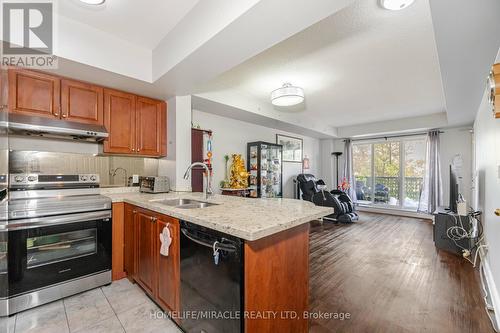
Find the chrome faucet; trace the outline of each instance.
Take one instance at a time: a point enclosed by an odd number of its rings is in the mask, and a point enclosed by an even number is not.
[[[121,170],[124,172],[124,177],[125,179],[124,184],[125,182],[124,186],[127,187],[128,185],[127,170],[121,167],[117,167],[116,169],[111,169],[109,173],[112,177],[115,177],[118,171]]]
[[[210,170],[208,166],[204,163],[200,162],[195,162],[190,165],[187,169],[185,173],[183,178],[187,180],[189,178],[191,170],[194,166],[200,166],[204,168],[206,172],[207,176],[207,181],[206,188],[204,194],[204,199],[208,201],[209,196],[212,195],[211,182]]]

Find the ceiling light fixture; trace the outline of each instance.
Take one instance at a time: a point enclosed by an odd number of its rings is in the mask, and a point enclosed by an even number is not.
[[[81,2],[85,4],[92,5],[98,5],[105,4],[103,3],[107,0],[78,0]]]
[[[271,92],[271,101],[273,105],[278,106],[291,106],[299,104],[303,102],[305,97],[303,89],[299,87],[293,86],[289,83],[284,83],[282,87],[275,90]]]
[[[396,11],[397,10],[401,10],[408,7],[409,6],[415,1],[413,0],[380,0],[380,3],[383,8]]]

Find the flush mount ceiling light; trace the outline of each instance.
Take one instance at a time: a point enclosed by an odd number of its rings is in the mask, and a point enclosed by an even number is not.
[[[104,0],[78,0],[81,2],[85,4],[92,5],[100,5],[104,3],[106,1]]]
[[[282,87],[275,90],[271,92],[271,101],[273,105],[278,106],[291,106],[299,104],[304,101],[304,90],[299,87],[293,86],[289,83],[284,83]]]
[[[401,10],[411,5],[414,1],[415,0],[380,0],[380,3],[383,8],[390,10]]]

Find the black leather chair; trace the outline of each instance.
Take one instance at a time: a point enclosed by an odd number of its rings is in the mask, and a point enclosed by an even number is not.
[[[358,220],[360,218],[354,209],[354,204],[347,194],[339,190],[326,191],[326,185],[323,180],[319,179],[319,181],[313,174],[299,174],[297,177],[297,181],[302,194],[302,199],[313,202],[316,205],[320,206],[333,207],[334,209],[334,213],[325,217],[325,219],[346,223],[350,223]]]

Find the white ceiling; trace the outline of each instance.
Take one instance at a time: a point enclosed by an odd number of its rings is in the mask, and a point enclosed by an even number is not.
[[[199,0],[107,0],[104,5],[100,6],[85,5],[78,0],[64,0],[58,2],[58,10],[61,15],[78,22],[88,25],[134,44],[150,49],[156,47],[163,37],[174,28],[189,11],[197,4]]]
[[[380,8],[375,0],[359,0],[348,7],[269,49],[225,73],[200,89],[200,93],[233,90],[254,96],[263,105],[270,107],[269,93],[288,81],[305,89],[306,104],[286,113],[293,113],[297,121],[313,117],[335,127],[435,114],[445,111],[445,103],[430,11],[428,0],[418,0],[411,7],[399,12],[388,11]]]
[[[58,4],[59,16],[55,54],[61,59],[58,73],[141,93],[153,97],[168,98],[174,95],[198,95],[200,107],[209,105],[214,111],[224,104],[226,114],[254,121],[263,121],[290,126],[298,126],[321,137],[398,128],[403,124],[423,128],[472,123],[485,85],[484,78],[500,45],[500,22],[495,15],[500,7],[498,0],[482,0],[481,5],[465,0],[418,0],[407,9],[396,12],[384,10],[378,6],[379,0],[287,0],[287,6],[283,6],[283,0],[209,0],[107,0],[103,7],[94,7],[81,4],[79,0],[60,0]],[[286,110],[273,108],[268,95],[286,81],[304,87],[306,94],[306,104]]]

